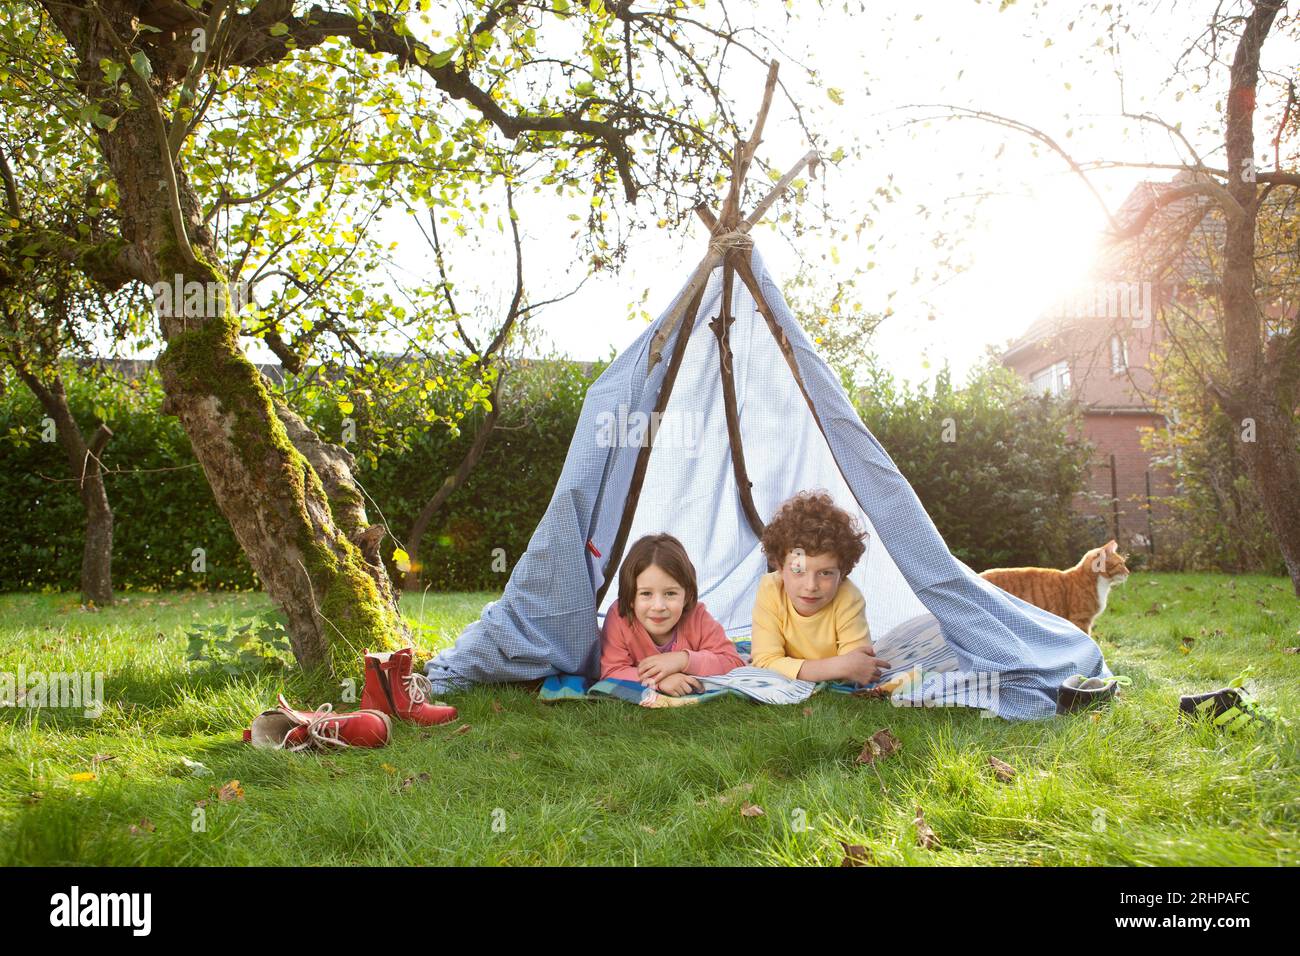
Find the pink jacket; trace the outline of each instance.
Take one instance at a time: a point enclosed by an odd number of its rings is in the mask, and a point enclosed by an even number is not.
[[[723,674],[744,664],[721,626],[708,612],[704,604],[697,602],[694,608],[683,616],[676,626],[674,651],[685,651],[690,659],[686,673],[695,676],[710,676]],[[641,623],[633,618],[630,624],[619,612],[619,602],[615,601],[607,612],[602,632],[601,653],[601,679],[612,678],[634,681],[640,681],[636,666],[643,658],[662,653]]]

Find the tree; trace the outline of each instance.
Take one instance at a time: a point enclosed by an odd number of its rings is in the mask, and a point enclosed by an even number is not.
[[[104,484],[102,454],[113,433],[102,420],[88,438],[72,414],[58,366],[65,355],[90,355],[96,333],[108,341],[119,341],[140,325],[140,298],[118,288],[105,288],[96,281],[93,258],[83,255],[110,226],[96,200],[95,182],[68,149],[55,156],[3,104],[4,128],[0,135],[0,169],[9,234],[0,254],[0,355],[37,399],[52,426],[53,438],[66,456],[70,480],[76,483],[85,516],[80,583],[83,604],[102,607],[112,604],[113,515]]]
[[[1189,366],[1200,369],[1202,385],[1235,427],[1236,447],[1280,549],[1296,593],[1300,596],[1300,429],[1297,425],[1297,407],[1300,402],[1300,322],[1292,299],[1278,298],[1268,281],[1261,281],[1260,262],[1280,253],[1294,255],[1294,246],[1270,233],[1261,217],[1261,203],[1273,190],[1300,188],[1300,172],[1282,160],[1281,144],[1300,124],[1294,90],[1294,66],[1280,76],[1262,71],[1261,55],[1268,37],[1296,23],[1278,19],[1284,0],[1250,0],[1217,6],[1204,30],[1178,61],[1177,70],[1193,55],[1204,56],[1206,73],[1225,66],[1227,84],[1220,149],[1224,150],[1225,168],[1208,165],[1179,125],[1150,114],[1122,114],[1129,120],[1153,125],[1168,133],[1180,154],[1176,163],[1136,163],[1105,158],[1083,162],[1061,146],[1064,139],[1013,118],[966,107],[942,106],[948,117],[979,119],[1026,135],[1064,161],[1102,202],[1087,175],[1098,168],[1132,167],[1179,171],[1184,182],[1155,196],[1126,223],[1110,214],[1112,243],[1140,239],[1162,209],[1193,198],[1197,219],[1214,214],[1224,219],[1223,240],[1213,280],[1204,286],[1215,314],[1213,328],[1223,365],[1194,362]],[[1279,82],[1282,91],[1269,125],[1276,130],[1272,155],[1256,156],[1255,127],[1259,105],[1258,89],[1262,74]],[[1176,348],[1181,323],[1165,320],[1164,328]],[[1160,282],[1162,275],[1145,274],[1133,279]],[[1220,59],[1220,51],[1232,48],[1230,62]],[[1257,158],[1274,167],[1259,168]]]
[[[374,199],[453,208],[481,178],[510,176],[503,155],[544,157],[540,184],[590,195],[585,242],[602,263],[617,261],[624,247],[607,239],[608,201],[617,189],[628,200],[654,192],[666,210],[679,216],[701,198],[694,189],[679,203],[675,183],[710,182],[727,151],[716,137],[733,129],[726,97],[706,67],[717,48],[740,44],[728,29],[695,20],[670,3],[662,10],[632,11],[630,3],[472,2],[433,25],[407,3],[359,2],[337,9],[274,0],[53,0],[20,4],[9,0],[6,23],[35,24],[52,49],[37,59],[4,36],[8,79],[20,80],[34,108],[47,106],[47,136],[89,139],[110,182],[120,233],[96,244],[100,268],[153,289],[164,350],[159,360],[167,413],[179,416],[220,507],[272,598],[286,612],[294,653],[303,665],[354,669],[364,647],[392,647],[406,636],[383,565],[365,553],[375,542],[343,448],[318,436],[277,402],[239,345],[244,328],[213,220],[221,210],[274,198],[275,229],[246,217],[233,225],[254,248],[268,231],[278,241],[292,230],[294,196],[305,180],[333,169],[332,186]],[[326,285],[315,311],[341,310]],[[349,288],[348,303],[367,310],[366,292]],[[221,156],[251,153],[251,166],[239,167]],[[268,136],[290,153],[257,148]],[[269,342],[282,333],[273,323],[264,330]],[[221,182],[215,197],[200,186]]]

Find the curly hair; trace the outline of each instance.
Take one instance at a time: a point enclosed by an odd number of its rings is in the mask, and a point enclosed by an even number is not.
[[[841,573],[848,576],[865,552],[867,533],[851,515],[837,506],[827,492],[820,490],[801,491],[783,503],[763,532],[761,543],[771,568],[780,568],[790,551],[799,548],[809,555],[832,553],[836,556]]]
[[[618,596],[619,612],[628,622],[632,622],[637,579],[642,572],[652,565],[659,567],[683,587],[685,594],[683,617],[693,609],[698,599],[698,587],[695,569],[680,541],[669,533],[642,536],[630,548],[619,572],[618,581]]]

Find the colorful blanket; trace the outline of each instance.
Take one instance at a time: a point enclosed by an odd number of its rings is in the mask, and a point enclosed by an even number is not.
[[[759,702],[787,704],[801,702],[824,688],[841,693],[867,692],[879,685],[875,684],[860,686],[835,682],[816,683],[789,679],[771,670],[746,666],[722,675],[698,679],[708,688],[704,692],[676,697],[660,693],[637,682],[608,678],[593,682],[579,675],[553,675],[545,679],[539,693],[540,700],[549,702],[584,699],[612,699],[654,708],[685,706],[724,696],[739,696]],[[747,662],[750,658],[750,641],[737,641],[737,650]]]

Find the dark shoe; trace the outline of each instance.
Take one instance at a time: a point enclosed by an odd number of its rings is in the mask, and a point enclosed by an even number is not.
[[[1261,713],[1253,696],[1244,687],[1226,687],[1216,691],[1195,695],[1185,695],[1180,698],[1180,712],[1190,719],[1205,717],[1211,720],[1217,728],[1235,732],[1246,729],[1257,729],[1262,725],[1268,725],[1271,721]]]
[[[1109,702],[1116,695],[1119,682],[1114,678],[1087,678],[1082,675],[1074,675],[1062,683],[1058,691],[1056,711],[1058,715],[1084,709],[1095,704]]]

